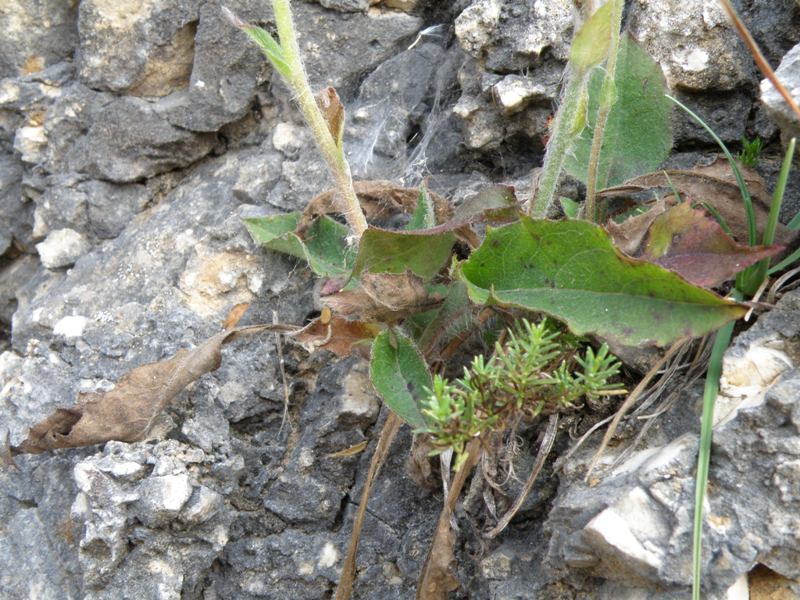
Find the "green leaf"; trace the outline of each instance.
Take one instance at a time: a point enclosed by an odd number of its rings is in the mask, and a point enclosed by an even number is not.
[[[302,216],[298,211],[282,215],[243,219],[253,239],[268,249],[304,259],[315,273],[324,277],[343,277],[350,274],[354,261],[354,251],[347,243],[348,228],[326,216],[316,219],[301,238],[296,232]]]
[[[607,58],[611,36],[611,16],[612,6],[617,0],[611,0],[595,11],[574,37],[570,51],[570,62],[578,72],[584,73]]]
[[[690,284],[677,275],[653,264],[627,257],[617,250],[603,229],[588,222],[575,220],[556,222],[523,217],[520,222],[489,231],[483,245],[460,267],[460,276],[466,282],[470,296],[475,302],[507,305],[544,313],[564,321],[576,335],[593,334],[626,345],[667,345],[680,338],[701,336],[746,313],[747,308]]]
[[[272,65],[283,77],[288,79],[291,73],[291,69],[286,61],[283,49],[273,37],[265,30],[259,27],[243,23],[242,28],[259,47]]]
[[[565,216],[569,219],[576,219],[579,217],[581,205],[577,202],[567,197],[560,197],[558,198]]]
[[[422,230],[412,232],[392,231],[371,227],[362,235],[352,275],[356,277],[364,270],[374,273],[387,273],[400,274],[410,271],[425,280],[429,280],[440,271],[449,259],[456,235],[451,231],[446,232],[426,233]]]
[[[427,394],[425,389],[432,389],[432,377],[420,351],[412,341],[397,331],[382,331],[373,342],[370,366],[370,374],[373,385],[388,407],[409,424],[418,429],[424,428],[426,423],[420,411],[420,402]]]
[[[665,81],[660,67],[627,33],[621,39],[615,78],[615,100],[606,125],[598,168],[598,188],[616,185],[634,177],[655,169],[667,156],[672,144],[670,121],[671,103],[665,96]],[[564,165],[568,173],[586,183],[588,163],[593,134],[592,129],[596,121],[599,103],[603,88],[604,72],[598,69],[591,74],[589,84],[588,125],[577,139]],[[607,88],[604,93],[611,93],[612,88]]]
[[[440,294],[445,299],[437,309],[414,315],[404,323],[414,329],[413,336],[421,348],[426,349],[428,345],[438,340],[446,342],[469,326],[473,324],[474,320],[465,286],[461,281],[455,280]]]
[[[407,231],[431,228],[436,225],[435,208],[431,199],[424,186],[420,186],[419,191],[419,195],[416,208],[408,224],[405,228]]]

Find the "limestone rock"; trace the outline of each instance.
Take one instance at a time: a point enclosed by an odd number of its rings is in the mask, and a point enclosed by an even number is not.
[[[76,260],[90,249],[90,245],[86,238],[72,229],[65,228],[52,231],[43,242],[36,245],[42,264],[49,269],[55,269],[72,265]]]
[[[733,41],[735,35],[720,4],[694,0],[681,3],[679,9],[676,4],[645,0],[636,0],[630,31],[663,67],[669,84],[673,88],[695,91],[715,89],[720,90],[730,90],[743,85],[752,84],[755,74],[750,56],[740,44]]]
[[[176,597],[185,586],[191,586],[198,581],[199,571],[210,564],[227,543],[232,515],[217,490],[226,491],[226,482],[209,476],[196,466],[211,459],[200,450],[167,440],[154,446],[109,443],[104,451],[79,462],[74,468],[74,477],[80,491],[72,507],[72,517],[82,528],[79,556],[88,590],[87,598],[111,598],[119,590],[134,585],[143,593],[155,593],[154,597]],[[165,536],[160,527],[180,530],[180,537]],[[141,576],[149,573],[149,580]]]
[[[0,38],[0,78],[34,73],[61,61],[72,54],[77,38],[77,3],[69,0],[44,0],[33,2],[26,0],[5,0],[0,7],[0,30],[4,33]]]
[[[319,4],[327,8],[343,12],[351,12],[366,11],[370,5],[370,0],[318,0]]]
[[[31,233],[30,222],[30,212],[33,207],[22,195],[21,183],[23,170],[17,159],[9,153],[0,153],[0,214],[4,215],[0,223],[0,255],[4,254],[11,246],[15,242],[21,247],[29,246]]]
[[[724,392],[740,402],[732,415],[731,400],[721,403],[727,416],[715,428],[704,545],[703,578],[710,598],[736,597],[730,589],[759,561],[787,578],[798,578],[796,516],[800,498],[795,482],[796,460],[800,446],[799,413],[794,402],[800,383],[794,363],[800,343],[800,295],[788,293],[774,311],[763,316],[750,330],[738,337],[726,355],[723,372]],[[689,432],[665,444],[642,450],[605,476],[594,489],[579,481],[563,485],[549,518],[548,529],[553,533],[549,553],[549,564],[583,569],[640,589],[669,588],[650,596],[668,599],[690,584],[693,492],[697,437]],[[783,353],[779,369],[768,373],[766,362],[752,368],[758,354],[756,348]],[[764,372],[757,390],[749,389],[759,383],[748,379],[754,368]],[[747,379],[748,387],[734,387],[735,382]]]
[[[114,182],[131,182],[191,164],[211,151],[215,138],[210,134],[196,134],[171,124],[161,116],[151,103],[135,97],[117,98],[91,91],[78,84],[67,90],[48,112],[45,122],[45,131],[48,138],[54,140],[48,147],[47,166],[54,171],[74,171]]]
[[[546,52],[560,62],[567,59],[573,24],[573,16],[569,5],[557,0],[537,0],[533,2],[521,3],[510,0],[475,0],[458,17],[455,22],[456,34],[464,50],[474,57],[484,59],[487,69],[497,72],[509,72],[527,68]]]
[[[186,0],[118,2],[103,0],[88,0],[80,3],[78,24],[80,32],[79,71],[82,80],[93,89],[127,93],[136,96],[163,96],[188,87],[194,56],[194,39],[198,18],[198,1]]]
[[[455,21],[456,35],[461,46],[475,60],[466,60],[458,76],[462,94],[453,111],[465,124],[465,140],[469,148],[487,150],[496,148],[516,137],[531,139],[540,148],[544,145],[542,139],[547,130],[547,121],[552,112],[552,104],[557,100],[563,64],[567,57],[573,25],[573,15],[568,5],[559,1],[543,0],[525,4],[501,0],[477,0],[464,9]],[[532,68],[536,75],[527,75]]]
[[[779,125],[786,139],[800,136],[800,121],[782,97],[770,82],[765,79],[760,83],[761,100],[770,118]],[[776,71],[776,76],[796,102],[800,102],[800,43],[791,49],[785,56]]]
[[[0,414],[11,445],[55,408],[72,406],[80,393],[109,391],[131,368],[166,358],[217,333],[233,305],[250,303],[242,323],[301,323],[315,311],[315,280],[300,261],[257,248],[242,225],[242,217],[298,210],[332,183],[287,89],[246,36],[222,19],[219,2],[203,0],[104,0],[19,2],[0,2],[0,23],[7,34],[0,43],[0,112]],[[290,341],[267,334],[234,340],[223,349],[221,367],[188,386],[161,414],[147,440],[15,458],[20,470],[0,470],[0,596],[16,599],[214,598],[314,600],[333,595],[376,437],[387,415],[372,392],[365,362],[307,353]],[[531,195],[531,169],[540,162],[549,117],[556,107],[573,24],[571,4],[555,0],[294,0],[293,7],[313,88],[335,84],[347,109],[346,147],[355,174],[415,185],[425,177],[432,188],[459,202],[493,181],[513,182],[523,200]],[[513,500],[523,484],[513,478],[491,504],[478,479],[456,511],[459,596],[476,598],[585,600],[686,598],[698,397],[694,389],[652,428],[640,452],[590,487],[582,484],[587,454],[578,454],[557,473],[549,463],[513,524],[495,541],[480,540],[478,529]],[[798,488],[796,295],[791,294],[738,340],[727,356],[714,453],[705,560],[709,600],[740,600],[752,563],[760,561],[782,577],[797,577]],[[728,142],[755,128],[767,138],[776,131],[753,107],[751,63],[736,61],[740,47],[713,7],[673,6],[674,20],[648,0],[636,0],[625,17],[662,57],[682,95]],[[355,598],[406,599],[417,580],[442,505],[437,472],[431,488],[418,486],[406,470],[412,432],[401,429],[372,493],[361,543]],[[799,40],[795,0],[754,0],[743,14],[774,64]],[[37,256],[36,241],[48,246],[64,229],[87,244],[70,268],[46,268]],[[513,469],[522,480],[533,464],[539,429],[534,424],[517,430],[523,443]],[[262,0],[230,0],[230,8],[249,21],[273,28],[273,17]],[[676,143],[696,149],[708,140],[703,132],[676,117]],[[699,57],[718,48],[723,61],[693,72]],[[368,448],[349,457],[336,453],[364,442]]]

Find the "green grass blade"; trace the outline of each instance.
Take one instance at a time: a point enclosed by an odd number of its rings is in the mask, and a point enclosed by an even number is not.
[[[763,245],[769,245],[773,244],[779,216],[789,175],[793,161],[796,143],[796,138],[792,138],[787,149],[773,196],[768,221],[764,232]],[[761,261],[746,271],[751,276],[744,282],[748,284],[745,289],[739,290],[751,296],[760,287],[769,272],[769,265],[770,259],[766,258]]]
[[[795,230],[800,229],[800,212],[798,212],[790,221],[787,225],[788,229]]]
[[[723,230],[732,238],[734,238],[734,235],[727,222],[721,213],[713,206],[707,202],[700,202],[701,206],[708,212],[709,212],[712,216],[718,223]]]
[[[708,368],[705,382],[698,462],[695,489],[695,506],[693,539],[692,588],[692,600],[701,600],[702,536],[704,519],[703,508],[708,480],[715,401],[718,393],[724,352],[730,344],[734,323],[729,323],[721,328],[716,335]]]
[[[792,138],[783,161],[773,197],[768,220],[764,233],[764,243],[773,244],[779,216],[796,144],[795,138]],[[737,289],[745,295],[750,296],[754,295],[762,284],[769,273],[769,259],[765,259],[748,268],[737,276],[736,285]]]
[[[748,223],[748,242],[751,246],[757,244],[757,236],[755,212],[753,207],[752,198],[746,185],[742,174],[733,156],[724,143],[718,136],[702,118],[678,100],[670,95],[666,95],[667,98],[681,108],[688,114],[700,125],[704,128],[719,146],[725,155],[730,164],[740,190],[744,204]]]
[[[794,157],[796,144],[796,138],[792,138],[789,143],[780,171],[772,201],[768,222],[764,233],[763,242],[764,246],[773,244],[779,216],[789,175]]]
[[[796,262],[800,259],[800,249],[795,250],[795,251],[768,270],[768,275],[773,275],[782,271]]]

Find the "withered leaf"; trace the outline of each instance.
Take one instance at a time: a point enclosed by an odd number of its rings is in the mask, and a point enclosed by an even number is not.
[[[235,305],[228,313],[222,327],[226,330],[236,327],[241,319],[249,308],[249,303],[241,303]]]
[[[425,561],[422,573],[417,584],[416,600],[447,600],[450,591],[457,589],[459,584],[452,572],[455,561],[454,545],[455,537],[450,524],[458,498],[464,485],[466,478],[470,474],[480,455],[480,443],[479,439],[473,439],[466,448],[467,456],[452,479],[437,525],[432,543]]]
[[[454,563],[456,562],[454,550],[455,540],[455,535],[451,528],[450,522],[440,517],[423,571],[423,576],[418,584],[416,600],[446,600],[450,592],[458,589],[459,583],[452,573]],[[442,512],[449,516],[452,511],[446,507]]]
[[[613,221],[609,221],[605,227],[611,236],[614,243],[620,250],[631,256],[635,256],[650,228],[654,220],[666,210],[663,200],[659,199],[650,209],[643,213],[629,218],[621,223],[617,223]]]
[[[335,142],[338,148],[342,149],[342,141],[344,132],[345,116],[345,110],[335,89],[329,86],[318,93],[315,97],[316,104],[319,108]]]
[[[729,165],[725,159],[717,158],[711,165],[695,167],[691,170],[670,170],[651,173],[628,181],[621,185],[604,190],[599,194],[606,197],[622,196],[655,188],[669,189],[673,186],[686,198],[695,203],[706,202],[718,211],[728,225],[738,241],[745,242],[748,238],[746,217],[739,189]],[[752,196],[758,231],[763,232],[769,214],[770,198],[763,180],[754,170],[740,166],[745,182]],[[791,230],[779,223],[776,232],[775,242],[782,245],[788,245],[797,240],[800,233]]]
[[[739,244],[726,234],[718,222],[702,209],[692,208],[688,202],[682,202],[655,216],[642,236],[640,221],[631,223],[630,228],[641,241],[637,246],[624,249],[630,255],[653,262],[679,274],[695,285],[713,287],[733,278],[737,273],[765,258],[775,255],[782,250],[782,246],[750,246]],[[648,213],[628,220],[617,228],[625,232],[627,224],[648,215]]]
[[[376,180],[354,182],[353,186],[368,221],[373,222],[382,220],[402,213],[413,214],[419,198],[419,190],[415,188],[405,188],[399,187],[389,181]],[[318,195],[307,205],[297,231],[302,232],[318,217],[339,212],[337,208],[337,190],[329,190]],[[441,196],[428,190],[428,195],[434,205],[436,222],[442,223],[450,219],[452,212],[449,202]]]
[[[292,337],[310,352],[319,349],[326,349],[341,357],[356,353],[365,358],[369,358],[370,348],[370,341],[380,332],[381,328],[375,324],[355,320],[353,321],[342,318],[336,315],[331,315],[327,321],[321,317],[314,320],[300,332]]]
[[[292,325],[258,325],[225,330],[213,336],[194,349],[183,349],[167,360],[143,365],[132,370],[122,377],[114,389],[108,392],[80,394],[74,406],[56,409],[53,414],[30,428],[26,439],[18,446],[10,448],[12,454],[29,453],[34,454],[61,448],[72,448],[92,445],[113,440],[132,442],[140,440],[145,436],[159,414],[185,387],[207,373],[215,370],[220,366],[222,345],[240,335],[268,331],[276,333],[295,333],[300,329]]]
[[[441,298],[429,295],[421,278],[408,271],[400,274],[363,272],[359,278],[359,284],[356,289],[343,291],[322,298],[323,304],[331,309],[335,314],[348,317],[357,315],[367,321],[394,322],[415,313],[433,308],[441,302]]]
[[[327,458],[345,458],[349,457],[354,456],[362,452],[367,447],[369,443],[369,439],[366,439],[358,443],[347,448],[326,455]]]

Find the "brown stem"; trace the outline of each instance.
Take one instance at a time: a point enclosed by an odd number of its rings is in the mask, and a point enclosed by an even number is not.
[[[771,67],[761,52],[757,44],[740,18],[728,0],[720,0],[723,7],[752,56],[761,72],[772,84],[787,103],[800,121],[800,108],[794,99],[779,80]]]
[[[335,600],[348,600],[352,592],[355,575],[355,563],[357,555],[361,529],[362,529],[371,489],[381,467],[385,460],[392,442],[402,424],[402,420],[393,412],[390,412],[385,422],[372,457],[368,473],[363,488],[358,512],[354,521],[349,548],[343,567],[341,577],[336,591]]]
[[[453,548],[455,537],[451,529],[450,522],[457,501],[467,477],[477,462],[480,454],[480,443],[478,438],[471,440],[467,448],[467,456],[453,478],[448,495],[441,511],[433,541],[429,550],[417,588],[416,600],[447,600],[448,592],[457,588],[458,583],[449,571],[450,564],[453,559]]]

